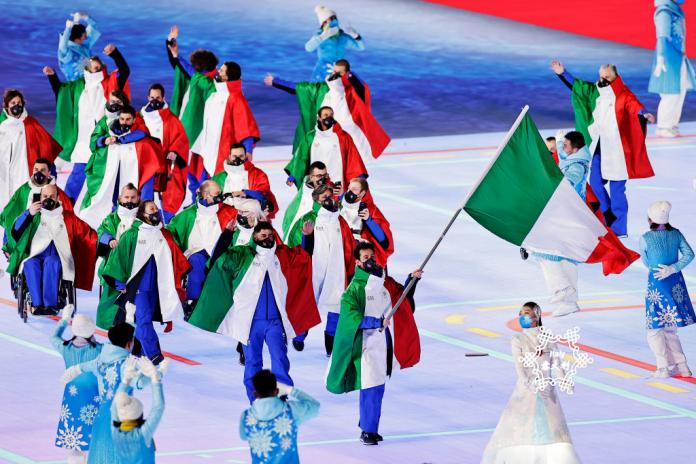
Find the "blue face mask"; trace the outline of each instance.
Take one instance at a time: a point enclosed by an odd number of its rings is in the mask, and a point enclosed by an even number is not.
[[[339,26],[339,22],[336,18],[329,23],[329,27],[337,27]]]
[[[532,327],[533,325],[533,320],[530,316],[525,314],[519,317],[519,322],[520,326],[524,329],[528,329]]]

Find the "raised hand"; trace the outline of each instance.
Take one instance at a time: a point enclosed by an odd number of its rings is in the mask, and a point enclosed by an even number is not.
[[[557,74],[559,75],[564,73],[565,71],[564,65],[558,60],[555,59],[551,61],[551,65],[550,66],[553,71]]]
[[[268,72],[264,78],[264,84],[268,86],[272,86],[273,84],[274,76],[271,74],[269,73]]]
[[[301,230],[303,235],[309,235],[313,233],[314,229],[314,222],[310,220],[307,220],[303,225]]]
[[[44,66],[42,69],[43,74],[48,76],[49,75],[54,75],[55,73],[54,69],[52,67],[48,66]]]

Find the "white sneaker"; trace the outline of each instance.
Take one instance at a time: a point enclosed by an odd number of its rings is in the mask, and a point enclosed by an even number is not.
[[[563,301],[577,291],[571,286],[569,286],[555,292],[549,300],[551,304],[559,303]]]
[[[579,306],[576,304],[564,304],[559,307],[559,308],[552,312],[552,316],[555,317],[559,317],[571,314],[580,310]]]
[[[679,134],[678,130],[665,128],[658,128],[655,133],[657,137],[666,138],[674,138],[678,136]]]
[[[670,374],[668,368],[657,368],[650,377],[652,378],[659,379],[665,379],[670,377]]]
[[[680,363],[675,366],[675,374],[677,374],[682,377],[691,377],[692,373],[686,363]]]

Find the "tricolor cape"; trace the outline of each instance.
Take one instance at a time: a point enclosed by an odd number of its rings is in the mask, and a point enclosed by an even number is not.
[[[28,170],[26,175],[31,176],[33,169],[33,165],[38,158],[46,158],[53,163],[61,151],[61,145],[42,126],[36,119],[28,115],[23,120],[26,144],[26,154]],[[0,112],[0,125],[9,118],[4,110]],[[4,153],[0,153],[1,156],[9,156]],[[13,156],[17,156],[16,152]]]
[[[66,161],[71,161],[71,156],[78,138],[79,118],[79,104],[80,98],[85,87],[85,79],[83,75],[78,80],[62,82],[57,95],[56,106],[56,118],[54,132],[54,136],[62,146],[62,150],[59,156]],[[105,104],[108,99],[111,92],[119,88],[117,81],[118,73],[118,69],[116,69],[107,75],[106,70],[103,70],[104,78],[101,83],[104,90]],[[130,97],[130,90],[129,85],[127,82],[123,90]]]
[[[96,264],[96,248],[97,236],[95,231],[86,223],[78,218],[73,212],[63,210],[63,220],[66,228],[72,256],[75,267],[75,276],[74,287],[91,292]],[[8,267],[7,272],[12,275],[16,275],[23,260],[30,256],[32,240],[41,222],[41,212],[32,217],[31,222],[16,242],[12,240]],[[12,235],[8,233],[8,238]]]
[[[293,144],[293,153],[295,151],[306,134],[315,127],[316,123],[318,110],[324,106],[330,106],[334,112],[334,119],[343,126],[344,130],[352,137],[361,156],[365,160],[379,157],[390,142],[390,138],[371,113],[368,98],[366,104],[359,96],[345,75],[341,78],[326,82],[306,82],[298,83],[295,88],[300,113],[300,117],[295,133]],[[369,87],[365,84],[366,95],[369,95]]]
[[[366,304],[365,287],[370,275],[361,268],[356,267],[354,277],[341,298],[341,308],[326,383],[327,389],[333,393],[339,394],[361,389],[361,360],[363,353],[363,334],[359,327],[364,317]],[[412,367],[420,361],[420,338],[409,299],[405,299],[393,315],[393,354],[401,369]],[[392,305],[396,304],[404,288],[390,277],[385,277],[384,286],[389,293]]]
[[[341,155],[343,179],[331,179],[336,182],[342,182],[342,186],[347,186],[350,180],[356,177],[367,176],[367,170],[363,161],[353,140],[349,134],[343,129],[339,123],[335,123],[331,129],[336,134],[339,142]],[[308,173],[311,162],[311,151],[317,129],[316,125],[304,134],[297,142],[297,147],[293,149],[292,157],[284,169],[287,174],[295,179],[295,183],[298,189],[301,188],[303,180]]]
[[[188,240],[195,223],[198,207],[198,202],[195,202],[173,217],[165,229],[170,231],[175,242],[184,254],[188,249]],[[219,205],[217,216],[220,229],[212,232],[219,234],[226,226],[230,220],[235,219],[237,215],[237,209],[223,203]]]
[[[221,327],[229,312],[239,309],[234,307],[236,292],[250,268],[256,254],[255,243],[247,246],[236,246],[229,249],[215,261],[208,274],[199,300],[188,322],[195,326],[207,331],[222,333],[234,336],[231,327]],[[287,283],[287,293],[285,302],[279,302],[279,306],[283,305],[289,321],[295,334],[300,334],[321,323],[321,318],[315,302],[312,285],[312,267],[311,257],[299,247],[291,248],[281,244],[276,244],[276,256],[279,262],[281,271]],[[248,340],[238,340],[246,344]]]
[[[245,161],[244,167],[248,175],[248,189],[260,192],[264,197],[268,203],[269,213],[267,218],[273,219],[278,211],[278,204],[276,198],[272,192],[267,174],[262,170],[254,165],[251,161]],[[213,176],[212,180],[216,181],[223,191],[223,193],[228,193],[225,189],[225,184],[228,174],[224,169]]]
[[[103,272],[111,252],[111,248],[103,247],[99,243],[98,250],[103,249],[108,250],[103,255],[97,272],[100,279],[102,290],[97,308],[96,321],[96,325],[101,328],[107,330],[113,326],[115,317],[119,309],[115,299],[119,296],[120,292],[113,287],[109,286],[103,276]],[[116,211],[108,215],[102,222],[97,230],[97,234],[98,240],[104,233],[108,233],[116,239],[121,219]]]
[[[300,186],[298,191],[286,209],[283,218],[282,228],[283,232],[283,240],[286,242],[296,223],[307,213],[313,209],[315,203],[312,198],[313,189],[306,185],[306,177]]]
[[[374,244],[375,248],[375,261],[382,266],[386,266],[388,259],[394,252],[394,238],[388,221],[374,202],[373,198],[368,194],[362,200],[367,206],[370,216],[382,229],[389,244],[385,250],[372,234],[367,227],[362,227],[361,234],[362,239]]]
[[[601,157],[602,178],[609,180],[621,180],[652,177],[654,173],[648,157],[645,141],[645,135],[638,116],[643,106],[634,94],[626,86],[619,75],[609,86],[600,88],[594,83],[575,79],[572,89],[572,100],[575,116],[576,129],[582,133],[591,153],[595,153],[597,144],[601,142]],[[597,104],[600,98],[607,99],[606,106]]]
[[[559,256],[580,262],[603,263],[603,274],[620,273],[640,256],[625,247],[611,230],[601,223],[563,175],[550,156],[544,142],[526,109],[516,122],[499,152],[470,193],[463,208],[470,216],[485,228],[507,241],[535,252]]]

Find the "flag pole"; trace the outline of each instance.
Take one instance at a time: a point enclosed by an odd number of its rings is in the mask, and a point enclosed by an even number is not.
[[[421,264],[418,268],[418,271],[422,271],[431,258],[467,203],[471,196],[475,192],[486,175],[500,155],[524,117],[528,111],[529,106],[525,105],[512,126],[499,146],[495,155],[493,156],[485,170],[477,182],[468,193],[447,224]],[[417,281],[417,279],[411,279],[396,303],[389,309],[383,313],[384,324],[380,329],[380,333],[386,327],[396,311],[401,305]]]

